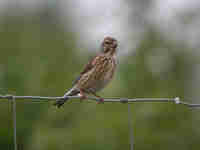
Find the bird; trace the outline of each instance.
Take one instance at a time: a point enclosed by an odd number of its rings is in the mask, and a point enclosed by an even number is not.
[[[86,95],[89,94],[93,95],[98,98],[99,98],[99,102],[104,102],[104,99],[100,96],[95,93],[103,89],[112,80],[114,75],[116,71],[116,64],[117,66],[116,59],[116,50],[118,46],[118,42],[115,38],[108,36],[106,36],[101,44],[100,52],[88,62],[85,66],[83,70],[78,77],[73,83],[73,84],[72,88],[65,93],[62,99],[58,99],[54,104],[58,108],[60,108],[65,102],[69,100],[68,96],[75,96],[80,95],[81,99],[87,99]]]

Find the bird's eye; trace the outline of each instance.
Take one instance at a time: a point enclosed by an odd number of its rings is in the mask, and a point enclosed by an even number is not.
[[[105,44],[110,44],[110,42],[109,41],[105,41]]]

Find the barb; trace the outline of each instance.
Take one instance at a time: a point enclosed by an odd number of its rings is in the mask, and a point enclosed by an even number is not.
[[[104,98],[104,103],[111,102],[131,103],[170,103],[181,104],[190,107],[200,107],[200,104],[194,104],[185,102],[179,99],[181,98],[178,97],[174,97],[176,98],[129,98]],[[68,98],[73,99],[81,98],[80,96],[76,96],[58,97],[54,97],[36,96],[23,96],[5,95],[0,95],[0,100],[12,100],[14,98],[16,100],[31,100],[33,102],[42,102],[55,101],[55,100]],[[94,101],[99,102],[100,99],[96,97],[94,97],[88,96],[87,99],[90,100]]]

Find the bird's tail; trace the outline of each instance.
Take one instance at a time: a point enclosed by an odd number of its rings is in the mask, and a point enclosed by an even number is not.
[[[68,100],[70,99],[68,98],[63,98],[65,99],[60,99],[56,100],[56,102],[52,105],[54,105],[58,108],[59,108]]]
[[[77,90],[76,90],[72,88],[72,89],[68,91],[68,92],[64,94],[63,98],[61,99],[56,100],[56,101],[53,105],[57,106],[57,108],[61,108],[59,107],[63,106],[64,103],[70,99],[66,96],[73,96],[78,94],[79,93],[81,92]]]

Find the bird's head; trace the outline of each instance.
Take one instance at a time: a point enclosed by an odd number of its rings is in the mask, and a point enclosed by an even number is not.
[[[118,43],[116,39],[111,37],[105,37],[102,43],[102,51],[103,53],[113,55],[116,51],[116,49],[118,45]]]

